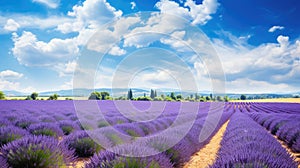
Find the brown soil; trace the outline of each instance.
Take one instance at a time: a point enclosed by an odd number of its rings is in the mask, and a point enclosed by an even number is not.
[[[75,166],[73,167],[68,167],[71,168],[83,168],[85,163],[89,162],[89,158],[80,158],[75,161]]]
[[[227,121],[212,138],[210,142],[201,149],[201,150],[194,154],[188,162],[184,164],[183,168],[205,168],[213,164],[217,156],[217,154],[220,148],[220,144],[229,121]]]
[[[280,143],[282,146],[282,147],[286,149],[291,156],[295,158],[295,160],[298,164],[298,168],[300,168],[300,153],[296,153],[291,150],[285,143],[277,138],[278,137],[273,135],[273,137],[277,139],[278,143],[279,141]]]

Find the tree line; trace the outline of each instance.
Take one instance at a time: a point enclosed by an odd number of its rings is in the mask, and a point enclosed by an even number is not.
[[[43,97],[39,99],[38,99],[39,95],[37,92],[33,92],[33,93],[27,96],[23,100],[58,100],[59,96],[58,94],[54,94],[49,96],[50,97]],[[6,95],[1,91],[0,92],[0,100],[4,100],[6,99]],[[66,100],[71,100],[68,98],[66,98]]]
[[[230,97],[226,96],[214,96],[211,94],[208,96],[199,95],[198,93],[193,94],[189,94],[191,95],[185,97],[180,94],[176,95],[173,91],[169,94],[165,95],[165,94],[158,95],[157,90],[152,89],[150,90],[150,94],[148,95],[145,93],[141,96],[134,97],[134,93],[133,93],[132,89],[129,89],[126,96],[121,96],[116,98],[112,98],[109,93],[110,92],[98,92],[96,91],[92,92],[88,98],[90,100],[125,100],[144,101],[195,101],[199,102],[214,101],[223,101],[228,102]]]

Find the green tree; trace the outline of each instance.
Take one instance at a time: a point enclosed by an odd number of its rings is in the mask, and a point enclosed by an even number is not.
[[[24,99],[27,100],[31,100],[33,99],[29,96],[28,96]]]
[[[38,93],[37,92],[33,92],[30,96],[32,100],[36,100],[38,96]]]
[[[211,100],[209,96],[207,96],[205,97],[206,101],[210,101]]]
[[[131,88],[128,92],[127,97],[128,100],[132,100],[133,98],[133,94]]]
[[[211,92],[210,96],[210,100],[213,100],[213,96]]]
[[[0,100],[4,100],[5,99],[5,95],[1,90],[0,92]]]
[[[145,96],[140,96],[142,97],[139,97],[135,100],[140,101],[149,101],[153,100],[149,97]]]
[[[246,95],[242,94],[240,97],[241,100],[246,100],[247,99]]]
[[[176,100],[176,98],[174,92],[171,92],[171,96],[170,94],[171,99]]]
[[[195,94],[195,100],[199,100],[200,98],[200,97],[196,92]]]
[[[91,93],[88,99],[89,100],[100,100],[101,95],[99,94],[101,93],[95,91]]]
[[[183,99],[182,95],[177,95],[176,98],[176,100],[182,100]]]
[[[157,91],[155,89],[154,93],[154,97],[157,97]]]
[[[57,95],[56,93],[52,95],[47,99],[50,100],[57,100],[59,96],[60,95]]]
[[[216,98],[218,102],[219,100],[219,102],[223,101],[222,97],[221,96],[217,96]]]
[[[224,100],[225,102],[229,102],[229,97],[228,96],[224,96]]]
[[[151,99],[155,99],[153,98],[156,97],[154,92],[155,91],[151,89],[150,94]]]
[[[174,101],[174,99],[170,98],[172,97],[167,96],[163,99],[166,101]]]
[[[105,92],[100,92],[101,98],[101,100],[108,100],[110,95],[109,93],[104,91]]]

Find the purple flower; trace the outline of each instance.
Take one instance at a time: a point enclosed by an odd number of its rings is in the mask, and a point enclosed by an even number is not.
[[[21,128],[26,129],[32,124],[34,123],[38,123],[39,121],[36,119],[32,117],[27,116],[25,117],[20,117],[16,119],[14,123],[15,123],[15,125]]]
[[[221,147],[218,153],[218,157],[215,163],[210,168],[229,167],[282,167],[297,168],[297,163],[293,159],[274,137],[271,136],[267,131],[246,115],[241,113],[235,113],[231,118],[222,140],[221,143]]]
[[[0,118],[0,129],[2,127],[11,125],[11,123],[8,119],[4,118]]]
[[[24,136],[30,134],[27,131],[18,127],[12,126],[9,126],[5,127],[1,127],[0,130],[0,148],[3,145],[18,139],[22,138]]]
[[[78,124],[73,121],[67,120],[62,120],[64,121],[59,121],[58,124],[59,126],[62,130],[64,134],[64,135],[68,135],[73,132],[79,130],[80,130],[80,128]]]
[[[100,145],[91,138],[90,137],[85,131],[78,131],[71,134],[65,138],[63,140],[61,143],[66,145],[69,149],[73,149],[75,150],[75,154],[79,157],[88,157],[92,156],[97,152],[98,152],[102,149],[101,145]]]
[[[28,129],[31,134],[36,135],[42,135],[56,137],[56,138],[60,137],[64,135],[63,131],[62,131],[57,124],[53,123],[36,123],[38,124],[34,124],[30,125]]]
[[[52,117],[48,115],[42,115],[37,118],[42,122],[52,123],[56,122],[55,118]]]
[[[28,136],[21,139],[11,142],[7,144],[2,147],[1,152],[6,160],[9,167],[36,167],[41,168],[56,167],[60,167],[71,166],[71,164],[75,159],[73,150],[69,150],[67,147],[62,144],[58,144],[58,140],[52,137],[44,136]]]
[[[146,146],[141,146],[130,144],[125,144],[127,145],[122,145],[115,147],[112,149],[110,149],[114,152],[106,151],[100,152],[99,154],[95,154],[91,159],[91,162],[85,165],[85,168],[93,168],[98,167],[103,168],[120,167],[129,168],[133,167],[144,168],[158,167],[163,168],[172,168],[174,164],[171,164],[170,159],[164,154],[163,153],[151,156],[143,156],[146,154],[152,151],[152,153],[157,153],[159,152],[154,149]],[[133,155],[136,156],[141,156],[139,157],[129,157]]]
[[[121,133],[134,137],[140,137],[145,136],[145,133],[144,132],[137,124],[133,123],[126,123],[124,124],[119,124],[114,126],[114,128],[121,132]]]
[[[0,156],[0,168],[8,168],[8,165],[5,158],[1,155]]]

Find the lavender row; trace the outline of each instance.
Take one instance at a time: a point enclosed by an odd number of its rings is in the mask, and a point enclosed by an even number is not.
[[[297,163],[293,159],[281,145],[271,135],[258,124],[245,114],[239,112],[234,114],[231,118],[222,140],[221,145],[216,162],[210,168],[233,167],[282,167],[297,168]]]
[[[216,132],[228,119],[232,114],[233,110],[229,106],[224,113],[222,110],[222,114],[220,120],[215,127],[214,122],[218,120],[218,115],[215,115],[211,118],[208,121],[206,117],[197,118],[195,122],[190,129],[186,135],[178,142],[176,142],[174,146],[170,146],[174,140],[176,136],[180,136],[187,125],[184,124],[176,126],[172,131],[166,133],[159,136],[151,135],[139,140],[137,140],[128,144],[123,144],[112,147],[112,149],[103,151],[93,156],[90,163],[86,164],[86,167],[100,167],[104,165],[109,167],[113,167],[117,165],[121,165],[125,167],[133,164],[138,167],[164,167],[162,168],[178,167],[182,164],[189,160],[192,155],[196,152],[200,150],[203,146],[209,142],[211,138]],[[213,130],[204,141],[200,142],[199,141],[200,132],[206,130],[203,130],[204,122],[209,122],[206,126]],[[122,155],[127,155],[131,153],[138,154],[141,156],[146,156],[141,158],[133,157],[125,157]],[[221,109],[214,109],[211,113],[215,114],[221,111],[216,111]],[[148,156],[150,152],[155,155]],[[114,151],[113,153],[110,151]]]
[[[168,107],[154,120],[143,122],[132,121],[118,112],[110,112],[111,109],[117,110],[113,107],[107,105],[104,114],[105,120],[111,117],[112,123],[119,120],[124,122],[117,122],[113,125],[103,125],[103,120],[96,119],[98,122],[97,129],[93,129],[86,132],[79,130],[86,125],[80,125],[72,105],[69,101],[55,102],[48,101],[49,104],[43,102],[33,101],[31,105],[11,101],[10,105],[0,102],[1,109],[0,118],[1,143],[1,152],[0,161],[10,165],[14,163],[6,155],[2,155],[8,150],[14,150],[18,153],[31,152],[37,153],[36,157],[48,156],[52,158],[58,157],[63,160],[57,161],[57,165],[52,165],[49,167],[55,167],[61,164],[66,165],[71,164],[72,160],[77,157],[89,157],[96,153],[109,153],[109,151],[105,150],[90,138],[88,134],[96,134],[100,135],[101,144],[104,144],[114,150],[130,152],[130,150],[135,150],[139,152],[152,150],[164,153],[154,157],[147,158],[137,161],[144,165],[144,164],[152,166],[157,164],[161,167],[177,165],[185,161],[195,152],[208,142],[213,134],[209,133],[208,137],[204,142],[199,142],[199,134],[206,120],[208,127],[214,129],[213,133],[230,117],[231,113],[224,113],[216,127],[213,120],[209,121],[206,119],[210,105],[204,102],[195,115],[191,115],[193,108],[189,109],[178,115],[178,108],[180,104],[176,102],[172,103],[168,103]],[[178,116],[183,118],[175,127],[175,132],[167,132],[158,137],[160,141],[167,143],[160,145],[165,146],[172,141],[171,137],[175,134],[179,135],[183,134],[182,129],[190,129],[185,137],[167,150],[153,146],[153,141],[158,133],[164,131],[173,124]],[[125,136],[119,136],[111,134],[113,129],[133,137],[133,139],[129,139]],[[40,140],[35,139],[43,139],[45,142],[50,141],[62,150],[56,149],[52,151],[53,145],[47,146]],[[115,155],[113,163],[118,162],[123,162],[129,158]],[[25,141],[34,146],[37,145],[34,151],[27,151],[28,148],[23,141]],[[224,109],[216,107],[210,112],[215,115]],[[186,123],[195,119],[195,123],[192,123],[192,129],[188,128]],[[137,141],[134,137],[147,137],[146,141]],[[15,155],[10,157],[26,162],[26,159],[18,159],[22,156]],[[64,156],[63,152],[68,153],[73,153],[72,159],[68,159],[69,155]],[[44,153],[40,151],[49,148],[50,153]],[[136,115],[141,117],[145,114],[141,113]],[[30,163],[25,163],[21,163],[30,167]],[[112,102],[102,102],[108,105]],[[52,153],[58,153],[58,155],[52,156]],[[38,164],[41,159],[34,161]],[[185,104],[189,106],[196,104]],[[89,111],[87,111],[86,115],[89,115]],[[138,148],[134,147],[138,143]],[[153,111],[154,115],[158,112]],[[54,162],[51,159],[49,163]],[[228,105],[227,109],[232,106]],[[147,146],[146,150],[143,146]],[[161,160],[158,158],[166,158]],[[42,160],[41,164],[45,164]],[[151,161],[149,164],[145,162]],[[141,103],[140,106],[145,105]]]
[[[299,153],[300,151],[300,115],[291,114],[271,113],[251,113],[250,116],[258,123],[264,127],[268,130],[274,135],[275,135],[281,140],[293,151]]]

